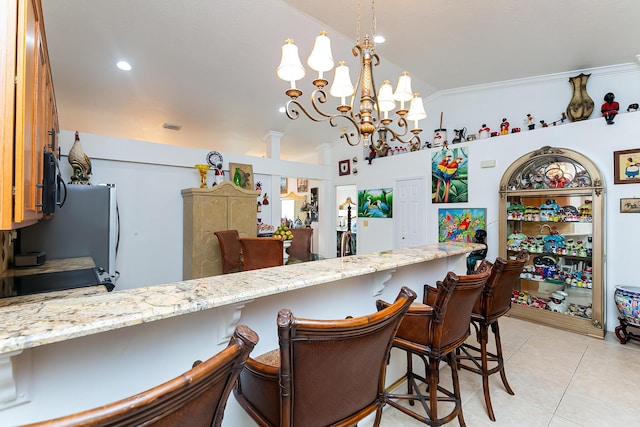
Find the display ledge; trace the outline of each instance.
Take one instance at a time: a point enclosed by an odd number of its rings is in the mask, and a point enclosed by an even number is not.
[[[182,315],[218,307],[228,306],[230,310],[239,310],[248,302],[254,299],[353,277],[380,272],[392,273],[396,268],[466,253],[484,248],[484,245],[471,243],[440,243],[416,247],[385,251],[283,266],[145,287],[88,295],[84,294],[37,301],[29,301],[0,308],[0,355],[15,354],[24,349]],[[385,288],[383,280],[377,293]]]

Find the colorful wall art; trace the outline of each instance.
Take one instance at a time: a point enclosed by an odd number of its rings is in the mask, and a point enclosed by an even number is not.
[[[453,203],[468,202],[468,147],[461,147],[459,148],[449,148],[434,152],[432,156],[432,203]]]
[[[382,189],[362,190],[358,190],[358,217],[379,218],[392,218],[393,192],[393,188],[386,188]]]
[[[470,208],[466,209],[438,209],[438,231],[439,233],[438,242],[444,242],[452,241],[457,242],[473,242],[476,229],[482,229],[486,230],[486,209],[482,208]]]

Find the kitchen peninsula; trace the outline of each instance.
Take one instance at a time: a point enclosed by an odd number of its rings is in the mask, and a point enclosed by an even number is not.
[[[284,266],[113,292],[69,296],[64,298],[20,301],[0,307],[0,425],[14,425],[64,415],[113,401],[152,387],[189,369],[194,360],[207,358],[224,347],[234,327],[239,323],[248,325],[259,334],[260,340],[253,353],[259,354],[277,346],[276,316],[279,309],[288,307],[298,316],[310,318],[341,318],[366,314],[375,310],[375,299],[393,300],[401,286],[407,285],[421,295],[423,285],[443,278],[447,271],[465,272],[465,254],[484,246],[475,244],[441,243]],[[252,425],[231,396],[223,425]],[[402,366],[389,366],[389,376],[399,377]]]

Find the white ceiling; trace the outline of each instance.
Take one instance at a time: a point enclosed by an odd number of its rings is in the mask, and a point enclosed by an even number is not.
[[[304,64],[319,31],[328,30],[335,60],[349,60],[353,81],[357,74],[357,63],[350,52],[356,37],[357,0],[42,0],[61,129],[264,157],[266,151],[265,136],[269,130],[282,132],[281,159],[316,162],[315,146],[337,140],[339,130],[304,119],[293,121],[277,111],[286,101],[287,84],[274,75],[280,60],[280,48],[287,37],[296,40]],[[530,1],[498,0],[378,0],[375,5],[378,33],[386,36],[387,42],[376,47],[382,63],[373,71],[379,86],[383,78],[394,82],[401,71],[408,70],[413,78],[413,89],[425,97],[446,89],[632,62],[640,51],[637,22],[640,17],[640,0],[542,0]],[[364,0],[361,9],[361,36],[372,31],[371,3]],[[114,67],[119,59],[129,60],[134,70],[125,73]],[[311,70],[298,86],[305,91],[304,100],[311,91]],[[162,123],[180,124],[181,131],[163,130]]]

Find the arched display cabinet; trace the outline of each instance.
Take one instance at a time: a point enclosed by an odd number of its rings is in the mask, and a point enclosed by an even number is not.
[[[591,160],[576,151],[546,146],[520,157],[505,171],[500,184],[500,243],[499,254],[504,258],[513,257],[520,249],[527,249],[531,254],[529,262],[522,273],[518,286],[513,290],[511,316],[525,319],[555,327],[602,338],[605,334],[604,291],[604,187],[601,173]]]

